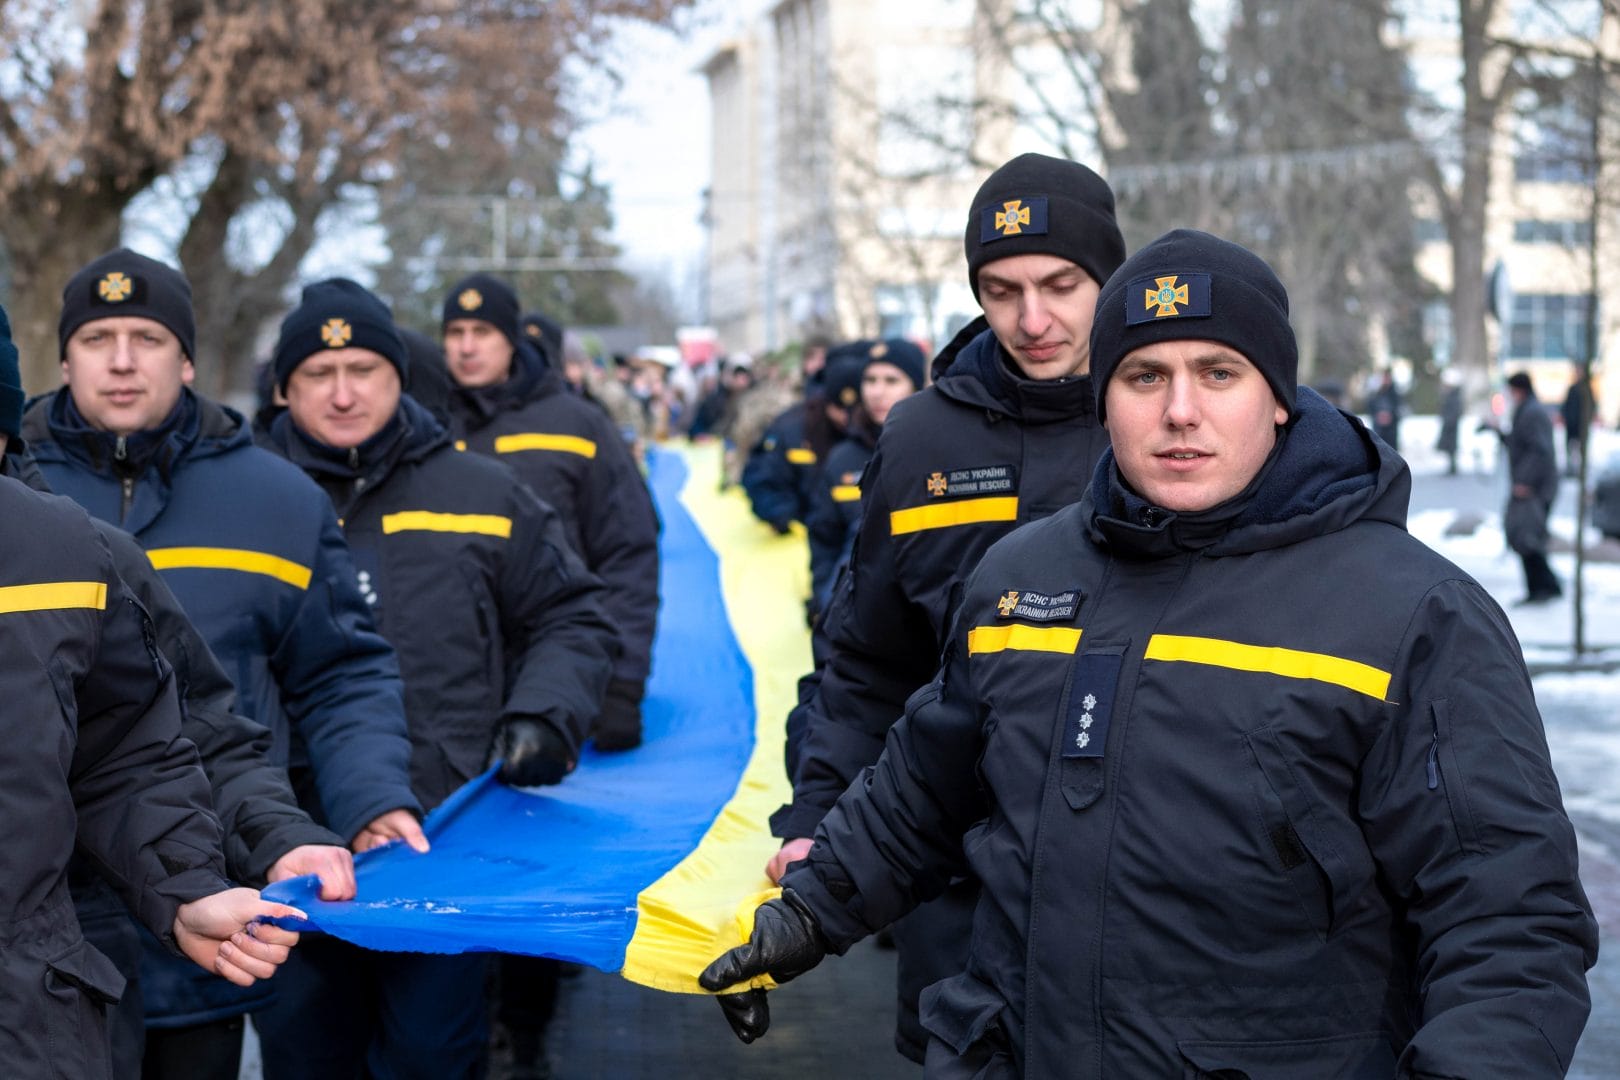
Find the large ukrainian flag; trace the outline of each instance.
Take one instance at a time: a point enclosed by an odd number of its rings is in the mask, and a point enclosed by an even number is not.
[[[771,888],[762,868],[779,843],[769,836],[765,819],[789,794],[782,759],[784,717],[794,701],[796,680],[810,665],[808,638],[800,616],[807,584],[805,548],[797,537],[775,538],[751,517],[740,494],[718,492],[718,449],[709,447],[652,454],[650,480],[661,517],[661,613],[644,715],[646,740],[638,750],[612,756],[587,751],[577,771],[555,788],[513,791],[487,775],[466,785],[426,819],[433,850],[424,856],[395,845],[357,858],[358,898],[341,904],[319,901],[310,878],[281,883],[265,893],[308,911],[312,927],[377,950],[437,952],[497,951],[549,956],[584,963],[658,989],[697,993],[696,976],[713,957],[744,939],[754,906]]]

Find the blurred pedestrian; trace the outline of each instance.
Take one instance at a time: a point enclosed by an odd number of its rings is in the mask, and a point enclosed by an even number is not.
[[[601,702],[619,640],[601,606],[603,587],[569,547],[558,515],[531,493],[503,463],[457,451],[444,427],[404,390],[414,371],[387,307],[366,289],[344,278],[307,285],[298,306],[283,320],[272,366],[288,408],[271,430],[272,446],[311,477],[330,496],[361,572],[374,619],[399,654],[412,750],[411,787],[428,811],[496,760],[503,780],[521,786],[557,783],[572,769]],[[267,1080],[377,1076],[461,1077],[479,1075],[485,1054],[485,954],[374,953],[334,939],[318,939],[290,962],[275,1003],[258,1014]]]
[[[1441,392],[1439,411],[1440,426],[1435,449],[1445,455],[1448,463],[1447,475],[1456,475],[1458,471],[1457,463],[1459,448],[1460,426],[1463,409],[1462,379],[1453,368],[1448,367],[1442,371],[1440,378]]]
[[[1562,1076],[1587,1019],[1598,936],[1527,671],[1506,617],[1480,586],[1404,530],[1410,473],[1395,451],[1297,382],[1297,355],[1284,288],[1258,256],[1210,235],[1179,229],[1139,250],[1101,291],[1090,339],[1094,392],[1112,443],[1081,501],[996,543],[969,576],[933,682],[911,698],[875,767],[841,795],[778,896],[755,909],[747,943],[722,955],[700,976],[744,1042],[762,1036],[770,1019],[762,975],[782,983],[874,932],[969,870],[983,885],[965,968],[924,995],[927,1078],[1246,1076]]]
[[[1404,404],[1400,391],[1395,382],[1392,371],[1386,368],[1379,372],[1374,388],[1367,402],[1365,411],[1370,415],[1375,434],[1393,449],[1399,452],[1399,427],[1404,411]]]
[[[1521,371],[1510,376],[1506,383],[1513,408],[1510,429],[1504,433],[1497,429],[1508,457],[1511,487],[1502,518],[1507,545],[1521,558],[1527,594],[1516,603],[1520,605],[1543,604],[1562,596],[1562,584],[1548,562],[1548,519],[1558,491],[1559,477],[1551,419],[1546,408],[1537,399],[1529,376]]]
[[[24,416],[23,434],[50,488],[135,536],[226,670],[233,674],[242,713],[272,729],[271,761],[288,769],[293,790],[311,815],[357,849],[395,837],[426,847],[407,773],[409,759],[397,662],[388,645],[375,633],[330,503],[300,471],[253,444],[248,423],[237,413],[192,392],[195,325],[189,283],[174,269],[122,248],[81,267],[64,287],[59,333],[65,387],[36,401]],[[249,993],[203,978],[148,938],[141,976],[147,1027],[144,1077],[236,1077],[245,1013],[268,998],[263,987]]]
[[[1571,381],[1560,409],[1566,449],[1565,460],[1565,475],[1572,477],[1578,475],[1582,450],[1585,443],[1586,433],[1593,411],[1593,397],[1589,381],[1583,378],[1582,365],[1576,364]]]
[[[802,401],[791,406],[774,418],[750,452],[739,479],[747,494],[754,516],[779,534],[786,534],[793,522],[806,523],[824,468],[826,455],[842,437],[859,397],[860,374],[869,340],[837,346],[827,352],[825,364]]]

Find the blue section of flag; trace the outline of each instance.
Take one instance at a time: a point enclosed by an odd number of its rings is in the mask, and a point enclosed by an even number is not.
[[[637,896],[693,851],[734,792],[753,751],[754,719],[753,674],[735,638],[723,603],[718,558],[679,499],[687,468],[678,455],[653,453],[650,479],[664,528],[660,539],[662,616],[643,713],[645,743],[637,750],[612,755],[586,750],[577,771],[556,787],[528,790],[509,789],[487,773],[466,785],[428,816],[424,826],[433,850],[424,856],[397,844],[356,857],[359,895],[354,902],[322,903],[313,877],[273,884],[263,895],[307,911],[312,927],[375,950],[446,953],[492,951],[557,957],[617,972],[636,926]]]

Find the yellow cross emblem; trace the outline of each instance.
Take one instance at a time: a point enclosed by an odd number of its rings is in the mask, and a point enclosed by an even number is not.
[[[463,310],[470,311],[476,310],[482,306],[483,298],[478,290],[469,288],[463,291],[458,298],[458,304]]]
[[[128,298],[132,292],[133,282],[122,272],[115,271],[109,273],[98,282],[98,295],[104,300],[110,303],[118,303]]]
[[[927,480],[927,488],[930,495],[939,496],[946,493],[948,486],[947,478],[941,472],[933,472]]]
[[[1031,212],[1029,208],[1022,206],[1022,199],[1017,199],[1004,202],[1004,210],[996,212],[995,227],[1004,236],[1012,236],[1021,234],[1023,226],[1031,224]]]
[[[1000,616],[1005,617],[1012,615],[1018,604],[1020,593],[1010,589],[998,600],[998,612]]]
[[[351,325],[341,318],[334,317],[326,321],[321,328],[321,338],[327,346],[334,349],[343,347],[352,339],[353,333]]]
[[[541,331],[539,326],[532,324],[527,324],[525,327],[525,333],[531,337],[537,337],[541,336]]]
[[[1176,305],[1189,303],[1189,286],[1176,284],[1176,275],[1155,278],[1155,288],[1145,290],[1144,308],[1151,308],[1157,305],[1158,310],[1154,313],[1155,318],[1180,315]]]

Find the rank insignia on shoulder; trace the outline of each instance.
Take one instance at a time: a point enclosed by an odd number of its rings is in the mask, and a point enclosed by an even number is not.
[[[1009,465],[993,465],[931,472],[925,481],[929,497],[936,498],[947,496],[1014,496],[1018,490],[1016,467]]]
[[[1084,597],[1076,587],[1051,593],[1026,589],[1018,590],[1010,589],[1005,591],[997,601],[997,616],[1006,619],[1019,619],[1036,622],[1070,621],[1076,617]]]

